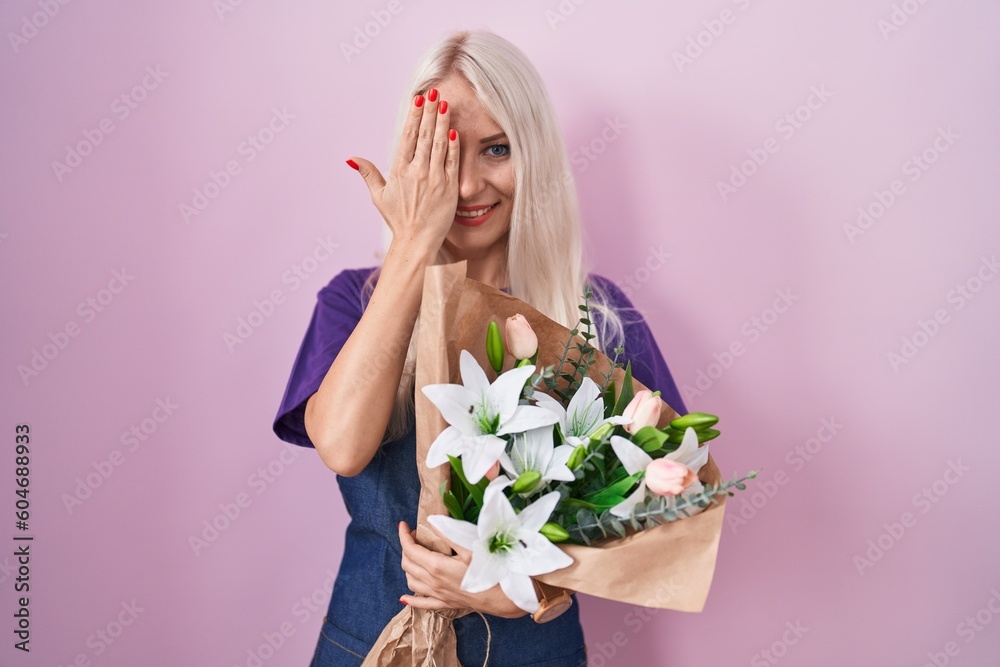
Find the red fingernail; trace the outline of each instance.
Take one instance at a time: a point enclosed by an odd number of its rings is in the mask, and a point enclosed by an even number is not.
[[[449,139],[452,141],[456,140],[457,136],[457,133],[455,129],[450,129],[449,132]]]
[[[436,88],[431,88],[428,93],[427,99],[432,102],[436,101],[438,96],[438,92]]]
[[[399,599],[400,603],[401,603],[405,605],[408,604],[402,597]]]
[[[346,162],[349,166],[356,170],[359,170],[359,166],[356,162],[351,159],[347,159]]]
[[[443,114],[447,111],[448,106],[448,102],[446,101],[442,101],[439,106],[439,111],[442,115]]]
[[[415,105],[416,107],[420,107],[423,105],[424,99],[423,95],[418,95],[415,101]]]

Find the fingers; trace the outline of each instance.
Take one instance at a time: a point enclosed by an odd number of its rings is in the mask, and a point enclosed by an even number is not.
[[[438,115],[435,126],[430,155],[430,167],[433,172],[435,170],[440,171],[444,169],[444,164],[446,156],[449,150],[449,140],[450,112],[447,100],[442,100],[438,105]]]
[[[452,541],[431,524],[428,523],[432,530],[448,544],[456,553],[459,559],[466,563],[470,562],[471,558],[471,552],[463,547]]]
[[[422,116],[425,99],[423,95],[417,95],[410,106],[404,125],[397,152],[396,163],[401,166],[409,163],[413,158],[417,143],[417,139]]]
[[[353,162],[358,166],[356,168],[362,176],[372,196],[373,200],[377,200],[378,193],[385,187],[386,182],[385,180],[375,165],[369,161],[361,158],[354,158],[350,161]]]
[[[407,586],[416,593],[436,595],[449,600],[457,595],[468,566],[468,561],[463,561],[460,557],[448,556],[424,547],[415,541],[406,522],[399,522],[398,529],[402,551],[401,565],[407,577]]]
[[[399,527],[401,544],[404,558],[408,558],[415,564],[433,576],[442,577],[459,573],[459,579],[464,573],[468,560],[461,557],[455,557],[428,549],[416,542],[413,536],[409,531],[408,526],[405,522],[400,522]]]
[[[410,606],[424,609],[437,610],[445,610],[455,608],[445,602],[431,596],[423,595],[405,595],[400,598],[400,602],[404,602]]]
[[[399,522],[398,529],[401,546],[403,552],[401,562],[402,569],[407,573],[408,585],[414,591],[412,577],[424,581],[429,581],[431,577],[423,566],[415,561],[414,556],[422,547],[416,542],[406,523],[407,522]]]
[[[433,562],[434,556],[447,559],[448,557],[427,549],[416,542],[406,522],[400,522],[398,527],[401,545],[403,553],[402,558],[403,569],[409,573],[425,581],[429,581],[433,578],[429,570],[434,569],[437,564]]]
[[[449,182],[453,184],[457,187],[457,183],[459,167],[460,147],[460,138],[456,130],[450,129],[448,134],[449,138],[447,155],[445,156],[444,166]]]
[[[441,101],[435,88],[431,88],[428,92],[426,100],[422,106],[422,114],[412,161],[413,165],[423,165],[429,162],[432,144],[435,134],[438,114],[438,107]]]

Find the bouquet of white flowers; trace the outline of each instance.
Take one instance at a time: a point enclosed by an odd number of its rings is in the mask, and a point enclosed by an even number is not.
[[[416,540],[448,554],[451,550],[425,523],[473,554],[461,588],[474,593],[498,585],[513,602],[541,622],[557,615],[571,601],[568,595],[555,596],[556,610],[544,592],[574,591],[650,607],[701,611],[713,576],[726,496],[757,473],[723,482],[706,443],[719,435],[716,416],[694,412],[680,417],[654,390],[641,386],[617,360],[624,348],[617,347],[613,360],[592,347],[587,290],[578,327],[569,331],[518,299],[465,277],[465,261],[426,269],[417,358],[417,462],[422,484]],[[469,612],[436,612],[407,607],[386,627],[364,665],[409,665],[413,655],[433,655],[444,664],[455,664],[452,619]]]

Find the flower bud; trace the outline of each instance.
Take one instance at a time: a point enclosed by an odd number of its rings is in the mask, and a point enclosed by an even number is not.
[[[529,493],[537,487],[542,477],[540,472],[534,470],[530,470],[521,474],[517,479],[512,486],[512,490],[516,493]]]
[[[648,389],[643,389],[636,393],[623,412],[623,416],[632,419],[631,423],[623,425],[626,431],[634,435],[640,429],[646,426],[656,426],[659,420],[662,401]]]
[[[526,318],[519,313],[507,318],[505,333],[507,351],[516,359],[529,359],[535,354],[538,348],[537,338]]]
[[[495,372],[500,373],[503,366],[504,357],[503,348],[498,326],[495,321],[489,321],[486,342],[486,348],[488,360]]]
[[[491,481],[495,479],[498,475],[500,470],[500,463],[498,460],[485,474],[486,478]]]
[[[692,470],[682,463],[666,458],[655,459],[646,467],[645,474],[646,487],[652,492],[664,496],[672,496],[680,494],[685,488],[697,481],[697,475]]]
[[[574,470],[582,464],[586,455],[586,447],[583,445],[578,445],[572,452],[566,464],[570,470]]]
[[[596,429],[588,436],[591,442],[595,444],[601,441],[603,438],[614,430],[614,424],[606,422]]]
[[[539,531],[545,537],[551,542],[555,543],[564,541],[568,539],[570,535],[561,525],[553,522],[546,522]]]

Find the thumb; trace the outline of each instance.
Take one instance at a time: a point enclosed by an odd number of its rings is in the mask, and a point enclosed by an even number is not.
[[[347,160],[347,164],[360,172],[373,196],[385,186],[386,182],[385,180],[375,165],[369,161],[362,158],[354,158]]]

